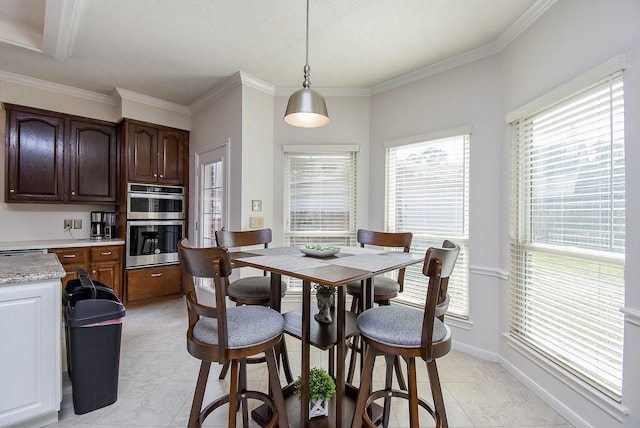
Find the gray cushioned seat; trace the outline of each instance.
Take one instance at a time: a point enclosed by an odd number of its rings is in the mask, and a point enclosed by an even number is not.
[[[284,320],[281,314],[274,310],[267,307],[255,305],[228,307],[227,309],[228,348],[233,349],[241,349],[266,342],[282,334],[284,329]],[[218,345],[217,320],[212,318],[201,318],[196,324],[193,329],[194,337],[199,341],[214,345]]]
[[[373,283],[374,295],[383,294],[390,294],[396,292],[397,294],[400,290],[400,287],[397,281],[391,278],[383,276],[375,276],[373,279]],[[347,284],[347,292],[353,294],[360,294],[361,288],[360,282],[358,281]]]
[[[271,282],[270,284],[271,278],[268,276],[257,276],[253,277],[242,278],[234,281],[227,287],[227,292],[230,297],[247,299],[252,298],[269,298],[270,296]],[[285,281],[281,281],[281,296],[284,297],[287,290],[287,285]]]
[[[381,306],[367,310],[360,315],[357,320],[357,325],[362,335],[381,343],[395,347],[410,348],[420,348],[421,344],[422,324],[424,312],[415,308],[395,306]],[[434,318],[433,342],[437,342],[445,338],[449,333],[449,329],[440,319]]]

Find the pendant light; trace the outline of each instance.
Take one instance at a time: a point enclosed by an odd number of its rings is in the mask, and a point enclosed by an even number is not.
[[[310,88],[311,84],[309,78],[310,67],[308,59],[309,31],[309,0],[307,0],[306,27],[306,63],[304,67],[304,77],[303,88],[295,92],[290,96],[284,118],[285,122],[293,126],[310,128],[323,126],[329,123],[329,119],[325,101],[322,95]]]

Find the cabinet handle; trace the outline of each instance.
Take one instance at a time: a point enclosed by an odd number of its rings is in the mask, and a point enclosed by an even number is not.
[[[97,271],[95,269],[91,272],[95,275],[97,274]]]
[[[14,189],[10,189],[9,192],[11,193],[15,193],[15,190]]]
[[[164,178],[164,175],[160,174],[160,178]]]
[[[154,178],[157,178],[158,175],[157,174],[153,174]]]
[[[74,258],[77,256],[74,254],[65,254],[64,253],[63,258]]]
[[[110,255],[113,253],[110,251],[106,252],[101,252],[101,255],[106,256]]]
[[[71,193],[72,196],[75,196],[76,194],[75,190],[74,192],[73,190]]]
[[[163,274],[161,273],[153,273],[149,275],[152,277],[159,277]]]

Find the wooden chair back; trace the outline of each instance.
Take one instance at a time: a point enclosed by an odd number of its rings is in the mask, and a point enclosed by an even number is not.
[[[450,241],[445,241],[447,244],[441,248],[431,247],[426,251],[422,273],[429,278],[424,312],[421,343],[422,343],[422,358],[426,361],[431,361],[433,358],[432,337],[433,339],[434,320],[436,317],[436,311],[441,293],[443,281],[447,280],[451,275],[461,248]]]
[[[223,363],[226,361],[225,351],[228,343],[228,334],[226,318],[226,288],[228,284],[228,278],[232,270],[229,254],[226,248],[218,247],[198,248],[190,247],[187,240],[183,239],[178,244],[178,248],[182,271],[187,278],[185,289],[189,320],[189,327],[187,336],[189,350],[203,360],[216,361]],[[218,332],[218,346],[203,344],[194,339],[192,329],[201,317],[217,318]],[[216,307],[211,307],[198,302],[195,282],[195,278],[210,278],[214,281]]]
[[[408,253],[410,250],[412,239],[412,232],[382,232],[363,229],[359,229],[357,232],[357,240],[361,247],[365,247],[365,245],[369,245],[392,248],[403,248],[403,252]],[[400,286],[400,292],[403,292],[403,285],[405,274],[405,268],[403,268],[398,271],[397,281]]]
[[[216,241],[219,246],[228,248],[248,246],[259,245],[264,245],[265,249],[272,240],[272,231],[269,227],[264,229],[245,231],[233,231],[219,230],[215,231]]]

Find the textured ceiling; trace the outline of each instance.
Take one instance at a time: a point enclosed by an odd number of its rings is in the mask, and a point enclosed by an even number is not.
[[[185,105],[191,104],[206,92],[239,70],[278,88],[296,88],[302,85],[305,57],[305,22],[306,4],[303,0],[0,0],[0,70],[111,95],[116,87]],[[317,88],[370,88],[406,74],[476,50],[496,45],[528,16],[530,21],[554,1],[547,0],[311,0],[309,55],[312,87]]]

